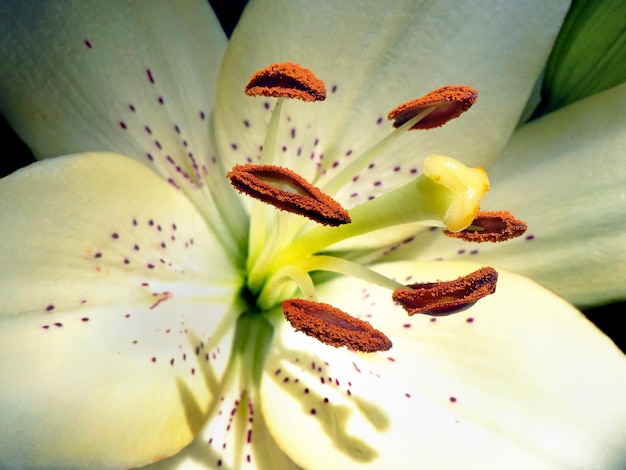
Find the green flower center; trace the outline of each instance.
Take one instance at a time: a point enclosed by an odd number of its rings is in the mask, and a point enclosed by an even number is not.
[[[287,97],[308,101],[323,101],[326,96],[324,84],[307,69],[291,63],[272,65],[254,74],[245,92],[253,96],[277,97],[277,101],[269,123],[259,164],[235,165],[227,176],[238,191],[254,198],[251,209],[244,296],[250,312],[257,312],[270,321],[286,318],[294,328],[333,346],[345,346],[363,352],[391,348],[391,341],[380,340],[384,335],[365,322],[318,300],[312,273],[325,272],[356,277],[398,292],[431,288],[403,285],[360,264],[332,254],[328,249],[342,241],[378,230],[410,223],[444,227],[453,235],[468,229],[478,238],[483,227],[472,225],[478,215],[480,200],[489,188],[487,176],[483,168],[470,168],[449,157],[434,154],[425,160],[422,174],[407,184],[348,210],[332,197],[408,130],[438,127],[457,117],[474,103],[477,93],[469,87],[447,86],[399,106],[388,114],[396,129],[340,171],[321,188],[317,188],[291,170],[274,164],[281,110]],[[450,312],[491,292],[476,297],[471,289],[456,289],[462,296],[440,289],[420,298],[431,299],[430,303],[440,311],[443,302]],[[429,302],[418,301],[421,312],[429,312]],[[495,287],[495,278],[487,280]],[[411,293],[400,298],[414,298]],[[452,297],[455,305],[447,305]]]

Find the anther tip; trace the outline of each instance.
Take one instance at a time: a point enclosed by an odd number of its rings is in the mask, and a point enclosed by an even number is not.
[[[315,338],[321,342],[338,348],[344,346],[352,350],[363,352],[374,352],[390,350],[392,343],[386,335],[374,328],[367,322],[356,318],[329,304],[301,299],[289,299],[282,302],[284,316],[295,329]]]
[[[323,101],[326,97],[326,89],[323,81],[316,77],[312,71],[297,64],[290,62],[273,64],[260,70],[253,74],[245,89],[246,94],[250,96],[282,97],[299,99],[305,101]]]
[[[447,85],[434,90],[419,98],[404,103],[398,106],[388,113],[388,119],[394,121],[393,125],[395,128],[399,127],[403,124],[427,109],[432,107],[435,109],[411,127],[411,130],[418,129],[424,130],[439,127],[456,118],[466,111],[476,102],[478,94],[476,90],[468,86],[461,85],[457,86],[453,85]]]

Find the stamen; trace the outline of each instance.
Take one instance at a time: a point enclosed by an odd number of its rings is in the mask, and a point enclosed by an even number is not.
[[[495,292],[498,274],[492,267],[484,267],[476,271],[452,281],[442,281],[431,283],[420,283],[408,285],[406,289],[399,289],[393,292],[392,298],[404,308],[410,316],[419,313],[435,316],[443,316],[462,311],[471,306],[482,298]]]
[[[462,239],[463,241],[482,243],[483,242],[500,242],[521,236],[527,229],[527,223],[515,218],[512,214],[507,211],[495,211],[491,212],[479,212],[470,226],[463,230],[456,232],[452,232],[444,229],[443,233],[449,237]]]
[[[424,96],[402,104],[391,111],[388,115],[388,120],[394,120],[393,126],[397,128],[412,118],[426,109],[434,106],[435,110],[410,128],[412,129],[430,129],[442,126],[449,121],[458,117],[472,106],[475,102],[478,95],[477,91],[470,87],[466,86],[455,86],[447,85],[430,92]]]
[[[285,63],[273,64],[256,72],[251,78],[245,89],[246,94],[253,96],[280,97],[294,98],[306,101],[323,101],[326,97],[326,89],[323,81],[319,79],[308,69],[304,68],[298,64],[286,62]]]
[[[347,211],[336,201],[309,183],[303,178],[289,169],[273,165],[262,165],[246,164],[244,165],[235,165],[227,175],[233,186],[241,192],[283,210],[304,216],[323,225],[337,226],[351,222]]]
[[[290,299],[282,302],[284,316],[296,330],[315,338],[324,343],[336,347],[345,346],[352,350],[363,352],[373,352],[389,350],[392,346],[392,342],[381,332],[375,329],[367,322],[353,317],[339,309],[325,303],[308,301],[303,299]]]

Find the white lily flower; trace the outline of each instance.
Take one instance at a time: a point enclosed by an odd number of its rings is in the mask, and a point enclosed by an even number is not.
[[[587,304],[621,297],[626,276],[623,160],[625,84],[582,101],[513,132],[567,10],[568,2],[483,2],[471,6],[447,0],[416,6],[411,2],[252,1],[228,44],[209,6],[199,1],[104,2],[68,0],[61,2],[4,2],[0,7],[0,109],[41,161],[0,180],[0,467],[7,468],[119,468],[151,464],[165,468],[621,468],[626,461],[626,359],[576,308],[538,283],[574,302]],[[333,196],[354,219],[346,228],[323,227],[237,194],[224,175],[236,165],[260,162],[289,168]],[[487,265],[498,268],[498,290],[464,311],[444,317],[410,316],[392,301],[391,291],[408,284],[452,280]],[[393,134],[384,118],[395,105],[448,83],[472,85],[480,100],[466,115],[437,130]],[[529,235],[501,244],[475,246],[417,226],[435,219],[455,232],[473,221],[485,186],[484,173],[443,157],[424,158],[432,154],[452,155],[470,166],[492,167],[491,191],[483,206],[511,210],[529,223]],[[309,67],[328,87],[324,103],[287,101],[247,96],[242,92],[251,75],[265,66],[290,61]],[[340,340],[337,348],[324,343],[342,321],[327,304],[368,321],[394,343],[390,351],[358,352],[360,340]],[[305,336],[284,319],[281,303],[297,296],[319,303],[321,323]],[[413,241],[395,252],[393,262],[363,265],[402,245],[409,235]],[[355,172],[343,171],[363,154],[373,159]],[[405,206],[405,188],[425,197]],[[309,275],[320,270],[343,274],[329,279]],[[364,326],[352,317],[344,330]],[[272,173],[265,181],[294,179]],[[380,332],[365,331],[372,343]]]

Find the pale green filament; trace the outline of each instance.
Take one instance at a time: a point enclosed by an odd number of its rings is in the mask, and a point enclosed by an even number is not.
[[[426,109],[412,118],[390,133],[343,169],[329,181],[320,188],[325,193],[332,196],[348,183],[352,178],[373,161],[407,131],[416,124],[435,110],[435,106]]]
[[[247,265],[247,271],[251,270],[266,240],[267,211],[268,205],[259,201],[253,200],[251,208],[249,239],[249,245]],[[261,156],[260,164],[271,164],[274,158],[281,111],[284,98],[277,99],[272,113],[263,145]]]
[[[287,239],[287,233],[289,221],[294,219],[290,214],[280,210],[275,210],[275,225],[270,232],[268,237],[257,258],[251,268],[249,268],[248,283],[248,287],[254,292],[260,288],[268,265],[271,261],[273,255],[278,251],[283,248],[282,242]]]
[[[264,285],[257,299],[257,305],[261,308],[267,309],[275,305],[281,298],[285,298],[284,293],[286,286],[285,281],[292,281],[301,292],[303,297],[308,300],[316,301],[317,297],[315,291],[315,287],[311,278],[307,272],[298,266],[292,265],[288,265],[279,269]]]
[[[361,265],[345,259],[332,256],[322,255],[316,255],[305,259],[298,263],[299,267],[308,272],[322,270],[357,278],[388,289],[393,290],[405,288],[406,286]]]
[[[258,298],[258,305],[263,308],[272,306],[280,297],[280,291],[287,279],[293,281],[306,299],[311,300],[316,300],[314,285],[308,273],[315,271],[326,271],[353,277],[393,290],[405,288],[406,286],[361,265],[344,259],[325,255],[315,255],[302,260],[292,265],[286,266],[278,270],[266,283]]]

